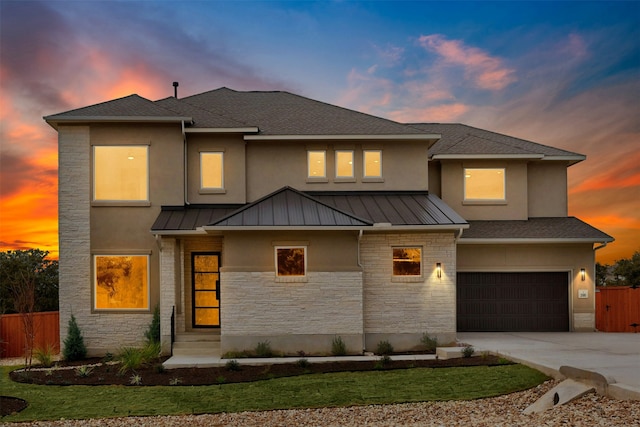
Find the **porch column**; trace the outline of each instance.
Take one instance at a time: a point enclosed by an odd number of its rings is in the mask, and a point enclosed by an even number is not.
[[[160,332],[161,338],[162,354],[168,355],[171,351],[171,315],[176,303],[175,281],[176,279],[176,250],[177,246],[175,238],[171,238],[161,237],[160,267]]]

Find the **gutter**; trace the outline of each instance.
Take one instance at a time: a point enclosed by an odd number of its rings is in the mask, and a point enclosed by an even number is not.
[[[183,120],[181,123],[181,127],[183,139],[183,164],[184,174],[183,179],[184,205],[190,205],[190,202],[188,200],[188,174],[187,153],[188,155],[187,147],[187,143],[185,126],[185,122]]]

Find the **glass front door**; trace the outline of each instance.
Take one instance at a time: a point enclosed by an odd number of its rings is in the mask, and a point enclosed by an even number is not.
[[[220,253],[192,253],[192,287],[193,291],[192,300],[192,324],[194,328],[220,328],[220,292],[219,269]]]

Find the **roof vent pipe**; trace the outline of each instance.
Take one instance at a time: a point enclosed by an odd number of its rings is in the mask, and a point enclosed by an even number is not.
[[[179,82],[175,81],[173,82],[174,92],[174,96],[177,100],[178,96],[177,91],[178,90]]]

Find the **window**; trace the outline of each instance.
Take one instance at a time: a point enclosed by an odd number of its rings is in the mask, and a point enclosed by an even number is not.
[[[94,201],[147,201],[149,197],[148,192],[148,146],[94,146]]]
[[[505,200],[505,168],[464,168],[464,200]]]
[[[306,276],[306,247],[276,247],[276,268],[277,276],[281,277],[294,276]]]
[[[201,189],[220,189],[224,188],[224,178],[223,170],[224,160],[222,152],[200,152],[200,172],[201,180],[200,185]]]
[[[94,260],[95,288],[95,309],[149,309],[148,256],[144,255],[95,255]]]
[[[393,249],[393,276],[421,276],[421,247],[397,247]]]
[[[336,178],[354,178],[354,155],[353,151],[343,151],[339,150],[335,152],[336,174]]]
[[[382,154],[382,150],[365,150],[363,153],[363,158],[364,172],[363,174],[364,178],[382,178],[382,160],[381,158]]]
[[[326,178],[326,151],[308,151],[308,178]]]

